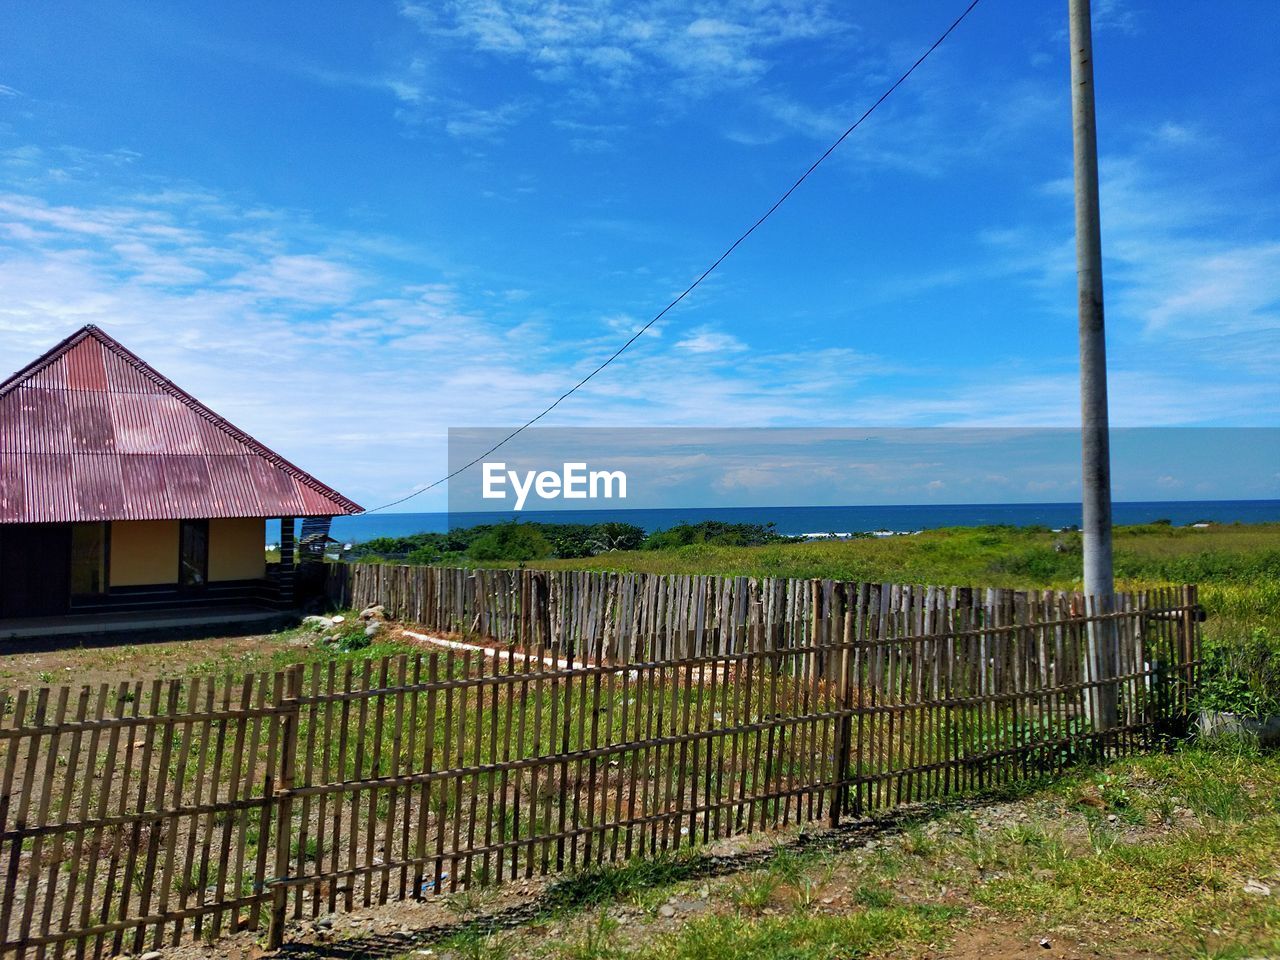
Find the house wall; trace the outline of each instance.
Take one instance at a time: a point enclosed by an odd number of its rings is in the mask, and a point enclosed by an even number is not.
[[[111,523],[109,583],[111,587],[177,583],[178,576],[179,523],[176,519],[152,521],[117,521]]]
[[[209,581],[262,579],[265,575],[265,520],[258,518],[226,518],[209,520]]]

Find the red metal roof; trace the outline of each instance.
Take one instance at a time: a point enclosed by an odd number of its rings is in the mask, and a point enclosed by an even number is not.
[[[84,327],[0,385],[0,523],[23,523],[229,517],[330,516],[361,512],[361,507],[307,474],[214,413],[95,326]]]

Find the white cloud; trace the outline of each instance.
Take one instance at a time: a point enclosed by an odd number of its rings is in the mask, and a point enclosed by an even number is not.
[[[1220,417],[1275,417],[1280,415],[1280,386],[1273,373],[1280,361],[1280,241],[1262,216],[1245,216],[1238,203],[1240,172],[1224,167],[1216,176],[1184,177],[1179,151],[1169,152],[1143,134],[1133,152],[1102,156],[1100,185],[1109,362],[1112,368],[1151,375],[1147,385],[1160,409],[1159,423],[1175,412],[1189,423]],[[1075,315],[1075,253],[1070,220],[1063,216],[1012,226],[990,226],[980,232],[981,256],[914,282],[945,286],[978,280],[1003,283],[1021,276],[1041,309],[1070,323]],[[1044,183],[1041,193],[1069,212],[1073,188],[1069,177]],[[1187,147],[1198,148],[1204,137]]]
[[[794,464],[764,466],[756,465],[735,466],[725,470],[712,482],[712,488],[720,492],[741,491],[760,491],[779,488],[795,482]]]
[[[626,338],[638,333],[644,326],[645,322],[629,314],[622,313],[607,315],[601,318],[610,330]],[[659,323],[647,328],[644,333],[645,339],[654,339],[662,336],[663,330],[662,325]]]
[[[946,378],[942,386],[928,386],[906,394],[877,392],[873,384],[860,392],[847,411],[849,421],[899,426],[940,425],[955,427],[1076,427],[1079,423],[1079,380],[1075,369],[1060,373],[1010,373],[997,365],[978,368]],[[1195,358],[1185,365],[1156,370],[1141,364],[1142,358],[1109,363],[1109,409],[1112,428],[1190,425],[1244,425],[1280,419],[1280,390],[1269,380],[1243,377],[1227,381],[1199,377]]]
[[[728,353],[736,353],[746,349],[746,345],[734,335],[700,327],[674,343],[676,348],[690,353],[699,354],[721,355]]]
[[[1269,327],[1280,337],[1280,241],[1197,252],[1187,251],[1187,255],[1159,270],[1164,280],[1145,292],[1153,302],[1145,312],[1148,330],[1153,333],[1172,331],[1184,336],[1201,334],[1211,331],[1233,333]]]
[[[283,301],[315,306],[341,305],[349,302],[360,283],[360,276],[348,266],[329,257],[312,254],[282,254],[273,256],[238,273],[227,281],[227,285],[247,291],[258,301]]]
[[[476,138],[487,139],[494,137],[517,121],[521,108],[518,104],[511,103],[488,109],[470,107],[456,108],[448,115],[444,122],[445,132],[454,137],[462,139]]]
[[[1194,124],[1169,120],[1165,120],[1158,125],[1154,132],[1154,136],[1157,141],[1170,146],[1183,147],[1202,144],[1205,140],[1205,136]]]
[[[992,155],[1002,155],[1055,124],[1061,113],[1064,93],[1033,80],[1003,77],[972,78],[955,76],[952,64],[940,59],[914,75],[882,108],[875,124],[842,143],[835,158],[847,170],[879,177],[886,168],[939,179],[958,167],[989,162]],[[868,73],[881,62],[890,76],[839,100],[822,103],[798,98],[784,89],[764,89],[753,95],[747,112],[754,120],[733,119],[724,132],[727,139],[750,146],[772,143],[786,136],[800,136],[826,146],[846,130],[918,53],[901,52],[892,60],[883,53],[858,53]]]
[[[213,408],[345,492],[372,505],[438,476],[445,463],[445,432],[451,424],[517,424],[538,411],[611,352],[640,322],[627,314],[607,315],[604,336],[583,342],[536,321],[518,292],[435,280],[406,284],[386,274],[385,244],[375,237],[326,235],[291,211],[243,207],[200,188],[177,186],[140,190],[98,205],[52,204],[26,194],[0,194],[0,353],[15,369],[82,324],[97,323]],[[848,388],[860,358],[845,349],[819,349],[806,354],[747,352],[746,343],[702,326],[672,344],[648,335],[571,401],[560,406],[551,422],[577,425],[801,423],[834,416],[841,407],[831,399]],[[422,509],[440,508],[434,493],[423,498]]]
[[[657,78],[664,94],[673,86],[685,93],[701,93],[754,80],[769,70],[769,52],[789,42],[844,33],[849,27],[821,5],[782,0],[725,3],[642,0],[638,2],[595,2],[591,0],[569,0],[551,5],[534,0],[464,0],[448,5],[402,2],[400,11],[434,41],[453,41],[480,52],[523,60],[543,81],[612,86],[625,79]]]
[[[414,106],[429,98],[426,88],[426,62],[420,58],[411,58],[395,72],[360,72],[335,68],[299,55],[293,46],[253,40],[231,39],[205,32],[187,35],[187,42],[201,51],[255,66],[291,75],[326,87],[361,90],[391,95],[403,105]]]
[[[1112,31],[1131,35],[1137,33],[1140,28],[1138,15],[1127,0],[1095,0],[1091,16],[1093,29],[1095,33]]]

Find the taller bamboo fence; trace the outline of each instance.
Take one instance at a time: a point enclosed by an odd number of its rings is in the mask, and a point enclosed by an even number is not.
[[[439,632],[486,638],[523,647],[555,644],[567,650],[597,649],[604,659],[620,661],[650,657],[697,656],[713,649],[727,652],[792,647],[819,639],[831,643],[843,630],[843,614],[835,610],[835,592],[854,597],[853,607],[885,624],[894,617],[914,625],[923,635],[947,627],[957,615],[972,615],[978,623],[1012,624],[1026,620],[1047,604],[1071,617],[1089,613],[1087,599],[1080,593],[1052,591],[710,575],[667,575],[556,570],[488,569],[368,564],[333,564],[328,567],[327,590],[330,601],[341,607],[385,606],[388,615]],[[1112,609],[1116,612],[1137,611],[1171,601],[1166,591],[1155,601],[1151,592],[1117,592]],[[1189,650],[1184,660],[1196,659]]]
[[[496,664],[466,650],[329,662],[215,682],[200,678],[16,691],[3,697],[0,742],[0,953],[108,957],[263,926],[278,945],[294,922],[328,913],[585,867],[790,823],[839,821],[908,803],[991,787],[1150,746],[1184,715],[1199,653],[1194,588],[1126,595],[1116,612],[1094,612],[1072,596],[995,593],[966,606],[944,591],[916,590],[824,581],[757,583],[686,577],[611,593],[608,579],[582,579],[603,599],[514,607],[513,596],[573,597],[572,586],[535,573],[387,572],[383,584],[416,585],[416,601],[462,616],[454,626],[503,638],[504,623],[533,657],[510,651]],[[1103,677],[1090,662],[1089,650],[1100,635],[1116,653]],[[358,598],[388,601],[403,616],[423,620],[391,590]],[[1105,729],[1093,721],[1102,702],[1115,710]],[[504,598],[486,592],[496,582],[513,591]],[[751,610],[751,596],[777,615]],[[675,609],[705,612],[682,620]]]

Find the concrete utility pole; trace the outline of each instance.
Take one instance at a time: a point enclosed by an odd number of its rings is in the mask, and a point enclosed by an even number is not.
[[[1068,0],[1071,65],[1079,330],[1081,380],[1083,497],[1083,557],[1085,594],[1096,598],[1098,613],[1110,612],[1114,587],[1112,551],[1112,525],[1106,361],[1090,0]],[[1115,676],[1115,625],[1105,622],[1091,628],[1089,656],[1092,680]],[[1115,688],[1093,688],[1091,711],[1095,729],[1104,729],[1116,723]]]

